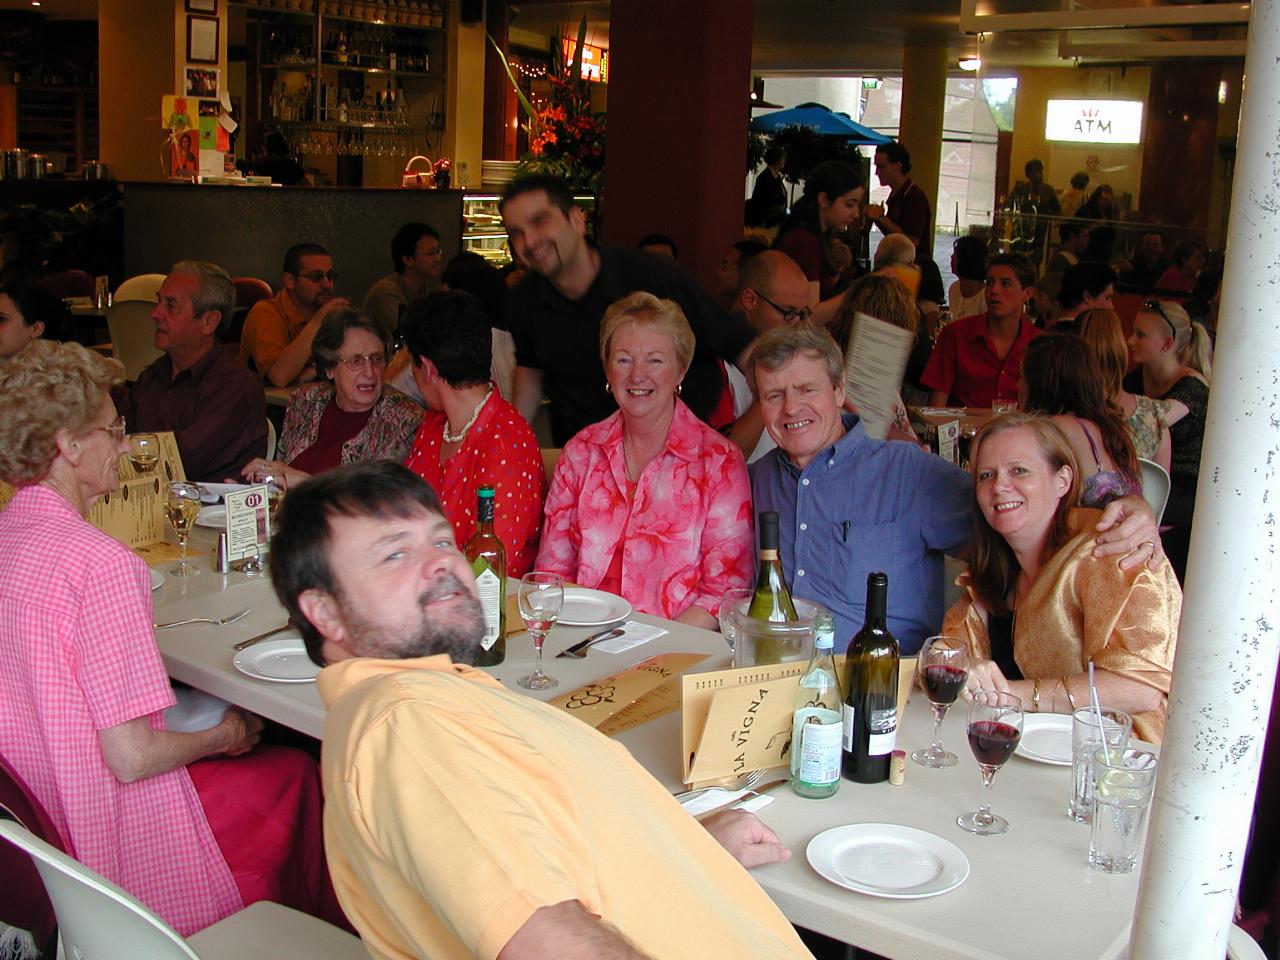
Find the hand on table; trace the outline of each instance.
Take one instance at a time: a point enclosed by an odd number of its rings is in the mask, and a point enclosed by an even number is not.
[[[1128,570],[1144,562],[1149,570],[1156,571],[1164,559],[1157,520],[1149,505],[1141,497],[1129,496],[1112,501],[1106,507],[1096,529],[1099,533],[1093,553],[1094,557],[1121,556],[1120,569]]]
[[[226,712],[219,726],[225,727],[231,744],[222,751],[223,755],[230,757],[238,756],[248,752],[258,743],[263,727],[263,721],[257,716],[232,705]]]
[[[970,663],[965,687],[963,694],[966,701],[972,700],[975,692],[981,690],[994,690],[1004,692],[1011,692],[1010,683],[995,662],[991,660],[975,660]]]
[[[701,821],[702,826],[740,863],[747,868],[789,860],[792,851],[780,843],[776,834],[754,814],[740,809],[730,809],[712,815]]]
[[[307,478],[309,474],[293,468],[278,460],[268,460],[264,458],[254,458],[242,470],[242,478],[249,482],[261,482],[270,477],[283,492]]]

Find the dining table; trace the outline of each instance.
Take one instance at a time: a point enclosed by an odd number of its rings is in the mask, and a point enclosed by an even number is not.
[[[1014,756],[995,777],[993,809],[1011,823],[1006,836],[973,836],[956,825],[957,815],[977,808],[982,790],[978,767],[966,744],[964,703],[955,705],[942,726],[944,744],[960,757],[956,767],[930,770],[907,760],[903,785],[842,782],[836,795],[824,800],[803,799],[784,787],[771,792],[772,802],[757,812],[791,852],[790,860],[752,869],[752,875],[792,923],[894,960],[1025,960],[1112,960],[1126,954],[1139,874],[1105,875],[1087,866],[1090,828],[1066,817],[1072,768]],[[208,553],[197,546],[201,574],[183,580],[168,575],[154,593],[156,622],[251,611],[232,625],[197,624],[155,631],[169,676],[311,737],[322,737],[325,711],[313,683],[281,683],[252,678],[234,668],[232,644],[286,623],[287,618],[265,574],[215,573]],[[969,874],[954,890],[918,899],[898,899],[846,890],[818,874],[805,855],[810,842],[829,827],[882,824],[916,828],[954,844],[968,861]],[[509,689],[547,700],[660,653],[688,652],[706,655],[693,671],[729,669],[732,658],[724,639],[717,633],[642,614],[629,618],[665,628],[666,634],[619,653],[590,650],[582,660],[554,656],[598,628],[555,626],[545,641],[545,670],[560,681],[556,689],[534,692],[516,686],[515,679],[529,671],[534,655],[531,635],[521,631],[508,637],[506,662],[488,669]],[[639,762],[670,791],[682,789],[681,717],[678,710],[616,734]],[[898,728],[897,745],[908,752],[929,745],[933,714],[918,690],[908,701]]]

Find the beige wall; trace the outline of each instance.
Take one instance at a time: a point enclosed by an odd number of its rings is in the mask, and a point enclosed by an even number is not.
[[[1131,206],[1138,207],[1142,164],[1142,145],[1071,144],[1045,141],[1046,102],[1050,99],[1098,99],[1139,100],[1144,103],[1144,121],[1150,83],[1150,70],[1145,67],[1130,67],[1124,73],[1118,68],[1051,68],[1023,68],[1017,71],[1018,82],[1010,170],[1012,181],[1024,179],[1023,168],[1028,160],[1041,159],[1046,167],[1045,180],[1058,190],[1066,188],[1073,173],[1084,170],[1090,173],[1090,189],[1102,183],[1110,184],[1118,195],[1132,194]],[[997,193],[1005,196],[1014,185],[997,183]],[[1090,158],[1096,158],[1096,167],[1091,169]]]
[[[186,16],[183,0],[99,0],[99,65],[100,159],[111,164],[113,175],[122,180],[164,180],[166,175],[167,158],[160,121],[161,97],[181,91],[186,59]],[[226,82],[227,4],[219,3],[219,67]]]
[[[457,164],[466,163],[471,188],[478,188],[480,183],[483,143],[485,53],[487,42],[483,23],[460,24],[459,0],[450,0],[448,17],[449,27],[449,68],[445,107],[446,121],[442,151],[455,162],[455,186]]]

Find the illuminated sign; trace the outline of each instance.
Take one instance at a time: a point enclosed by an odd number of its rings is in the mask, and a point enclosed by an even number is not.
[[[583,79],[605,83],[608,81],[608,50],[598,46],[584,43],[580,70],[580,74]],[[564,58],[566,65],[571,67],[576,41],[564,36],[563,41]]]
[[[1047,140],[1089,143],[1134,144],[1141,142],[1143,106],[1142,101],[1098,100],[1049,100],[1047,104],[1045,136]]]

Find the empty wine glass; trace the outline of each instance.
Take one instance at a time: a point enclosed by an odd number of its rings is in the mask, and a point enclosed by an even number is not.
[[[169,484],[167,491],[165,504],[166,514],[178,537],[180,549],[180,559],[178,564],[168,570],[170,574],[177,577],[190,577],[200,572],[196,566],[187,563],[186,556],[189,533],[201,509],[201,492],[199,487],[191,483],[176,481]]]
[[[929,768],[943,768],[956,765],[958,759],[956,755],[944,749],[941,742],[941,725],[949,708],[963,689],[967,679],[968,653],[965,641],[945,636],[934,636],[927,639],[919,651],[917,665],[922,686],[931,704],[934,716],[933,740],[929,748],[915,751],[911,755],[914,761]]]
[[[160,450],[158,436],[153,433],[136,433],[129,436],[129,448],[128,459],[137,472],[141,474],[147,474],[155,469],[159,461]]]
[[[564,599],[564,580],[558,575],[546,572],[534,571],[523,576],[519,585],[518,600],[520,614],[534,640],[536,655],[534,672],[518,679],[517,683],[526,689],[537,690],[549,689],[558,686],[558,680],[545,674],[542,669],[542,654],[545,637],[559,617]]]
[[[957,818],[958,825],[967,831],[979,835],[995,835],[1007,833],[1009,825],[1007,820],[991,812],[990,797],[994,775],[1013,753],[1020,740],[1023,724],[1023,712],[1020,698],[1012,694],[990,690],[981,690],[976,693],[968,708],[968,737],[971,748],[979,765],[983,781],[983,799],[976,811],[964,814]]]

